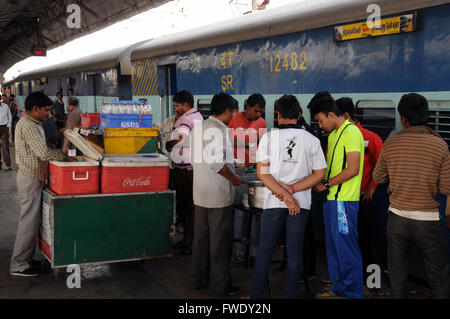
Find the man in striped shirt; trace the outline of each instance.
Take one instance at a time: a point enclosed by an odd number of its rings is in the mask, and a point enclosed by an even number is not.
[[[194,214],[193,191],[193,175],[190,154],[190,132],[203,118],[199,111],[193,108],[194,99],[191,93],[187,91],[181,91],[174,94],[173,101],[178,118],[174,125],[174,129],[172,135],[172,140],[166,143],[166,150],[171,153],[171,159],[174,170],[174,178],[176,193],[176,214],[180,219],[183,224],[184,230],[184,238],[176,247],[175,254],[191,254],[194,229]]]
[[[387,231],[387,249],[388,267],[392,297],[397,298],[407,298],[408,294],[407,284],[408,272],[409,251],[413,243],[417,246],[423,258],[429,283],[434,298],[449,298],[449,263],[439,211],[439,204],[436,200],[439,194],[450,194],[450,157],[448,147],[438,134],[425,126],[428,119],[428,104],[425,98],[419,94],[411,93],[403,96],[399,103],[398,109],[404,129],[398,134],[390,138],[385,142],[373,174],[374,181],[378,184],[383,184],[389,181],[390,204]]]
[[[26,113],[18,123],[16,127],[15,143],[16,147],[16,159],[18,167],[17,180],[17,190],[20,206],[20,215],[17,233],[10,265],[10,272],[12,276],[33,277],[40,275],[40,262],[37,262],[32,259],[35,251],[35,245],[41,220],[41,207],[42,191],[47,181],[49,160],[62,160],[67,159],[65,155],[59,151],[49,149],[46,144],[46,140],[42,122],[46,120],[50,114],[50,106],[52,102],[47,96],[40,92],[35,92],[28,96],[25,102]]]
[[[243,183],[240,177],[235,174],[233,151],[229,133],[226,125],[232,120],[232,111],[233,99],[229,94],[219,93],[214,96],[211,102],[211,116],[192,131],[192,151],[191,155],[194,175],[194,190],[193,197],[195,205],[195,231],[192,258],[193,273],[192,278],[193,289],[201,289],[209,285],[218,296],[225,297],[239,293],[240,289],[232,285],[230,270],[230,263],[233,241],[233,212],[232,207],[234,196],[234,187]]]

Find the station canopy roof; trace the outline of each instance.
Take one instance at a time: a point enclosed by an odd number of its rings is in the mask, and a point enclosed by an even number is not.
[[[55,48],[75,39],[96,31],[150,9],[162,5],[170,0],[38,0],[0,0],[0,83],[2,82],[3,74],[16,63],[21,61],[31,56],[33,48],[38,46],[45,47],[49,50]],[[76,22],[70,18],[76,12],[67,8],[73,4],[79,5],[80,11],[80,28],[69,28],[67,21]]]

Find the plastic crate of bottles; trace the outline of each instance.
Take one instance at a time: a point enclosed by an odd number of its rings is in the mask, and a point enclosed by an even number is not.
[[[149,104],[135,101],[111,101],[109,102],[104,102],[102,106],[100,129],[111,128],[152,128],[153,124],[151,111],[151,107]]]

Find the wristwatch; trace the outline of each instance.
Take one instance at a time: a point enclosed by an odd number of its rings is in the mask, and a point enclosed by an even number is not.
[[[329,180],[325,180],[324,179],[323,184],[326,188],[329,188],[328,181]]]

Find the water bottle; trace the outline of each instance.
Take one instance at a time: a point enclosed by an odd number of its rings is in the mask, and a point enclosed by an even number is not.
[[[137,102],[133,102],[133,114],[135,114],[139,115],[141,110],[141,104]]]
[[[113,102],[111,109],[111,113],[114,114],[118,114],[119,112],[119,106],[118,102]]]
[[[110,114],[111,112],[112,103],[108,102],[104,102],[102,106],[102,113],[105,114]]]

